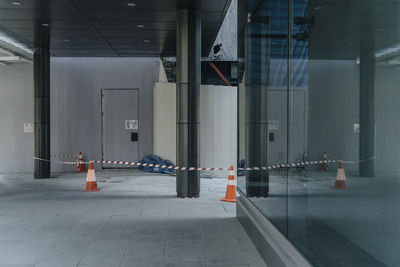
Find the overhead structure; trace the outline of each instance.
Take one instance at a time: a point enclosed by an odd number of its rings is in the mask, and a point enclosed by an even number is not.
[[[51,28],[50,44],[50,52],[52,56],[65,57],[99,56],[106,57],[163,56],[176,56],[176,25],[177,11],[183,9],[198,10],[202,23],[201,31],[202,35],[201,52],[202,56],[207,57],[210,51],[229,8],[231,0],[212,1],[208,0],[151,0],[141,1],[135,0],[119,1],[70,0],[46,1],[0,0],[0,38],[12,38],[20,45],[31,49],[35,49],[34,40],[38,35],[37,26],[41,26]],[[18,5],[13,5],[12,2],[18,2]]]
[[[32,60],[32,54],[27,51],[23,50],[20,48],[14,46],[10,43],[5,41],[2,41],[0,35],[0,65],[6,65],[14,63],[33,63]]]

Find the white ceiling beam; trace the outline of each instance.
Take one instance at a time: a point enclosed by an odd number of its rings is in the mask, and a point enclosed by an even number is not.
[[[21,61],[21,57],[19,56],[5,56],[1,57],[0,55],[0,61],[6,61],[10,62],[13,61],[11,62]]]

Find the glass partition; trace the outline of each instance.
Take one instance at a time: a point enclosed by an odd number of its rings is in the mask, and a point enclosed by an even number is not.
[[[294,167],[274,169],[267,171],[239,171],[238,188],[292,243],[314,266],[397,266],[400,259],[400,214],[397,207],[400,199],[400,122],[397,118],[400,114],[400,90],[398,86],[400,79],[400,0],[386,1],[362,0],[292,0],[288,1],[270,0],[258,1],[238,0],[238,50],[240,81],[238,92],[239,150],[239,166],[258,167],[297,163]]]
[[[238,100],[239,122],[239,165],[245,167],[266,167],[269,162],[286,162],[288,157],[287,112],[288,84],[287,80],[288,58],[288,41],[287,36],[288,22],[287,18],[288,10],[288,1],[239,1],[239,15],[238,26],[240,79]],[[287,170],[283,169],[272,172],[263,169],[239,172],[239,187],[258,208],[264,214],[283,232],[287,233]]]

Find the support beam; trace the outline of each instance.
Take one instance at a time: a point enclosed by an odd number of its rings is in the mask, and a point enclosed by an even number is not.
[[[50,64],[49,60],[50,56],[48,47],[43,47],[41,48],[36,48],[33,56],[34,68],[34,156],[37,158],[50,160]],[[50,177],[50,161],[36,160],[34,162],[34,178],[37,179]]]
[[[375,175],[375,150],[376,146],[375,111],[375,64],[374,25],[370,15],[372,8],[371,1],[367,0],[364,7],[362,19],[364,23],[361,24],[360,55],[360,130],[359,153],[360,160],[362,161],[359,165],[360,176],[371,177]]]
[[[247,167],[259,167],[268,166],[268,147],[269,143],[268,134],[268,86],[269,58],[268,43],[271,39],[265,39],[246,37],[245,64],[245,158]],[[246,191],[247,197],[267,197],[269,192],[269,175],[267,170],[258,170],[256,171],[248,171],[246,175]],[[250,20],[246,27],[246,36],[261,32],[263,26],[259,23],[254,23]]]
[[[225,85],[230,86],[232,85],[230,83],[222,73],[213,62],[210,61],[208,62],[209,64],[222,80],[224,81]]]
[[[177,55],[176,59],[177,81],[177,163],[178,166],[198,167],[199,162],[199,98],[201,78],[201,65],[200,61],[201,53],[201,22],[199,13],[197,11],[184,9],[177,12]],[[199,197],[200,191],[200,183],[198,171],[183,171],[177,170],[177,197]]]

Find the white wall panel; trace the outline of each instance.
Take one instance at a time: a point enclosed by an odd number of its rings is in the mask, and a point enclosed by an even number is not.
[[[29,172],[33,172],[33,133],[24,133],[24,123],[28,122],[33,123],[33,69],[32,64],[24,63],[18,63],[5,66],[0,66],[0,173]]]
[[[200,165],[203,167],[228,167],[231,165],[236,165],[237,144],[237,126],[236,121],[237,111],[237,87],[206,85],[202,85],[200,92]],[[154,153],[175,162],[176,158],[176,85],[173,83],[156,83],[154,89]],[[213,175],[225,177],[225,172],[216,172]]]

